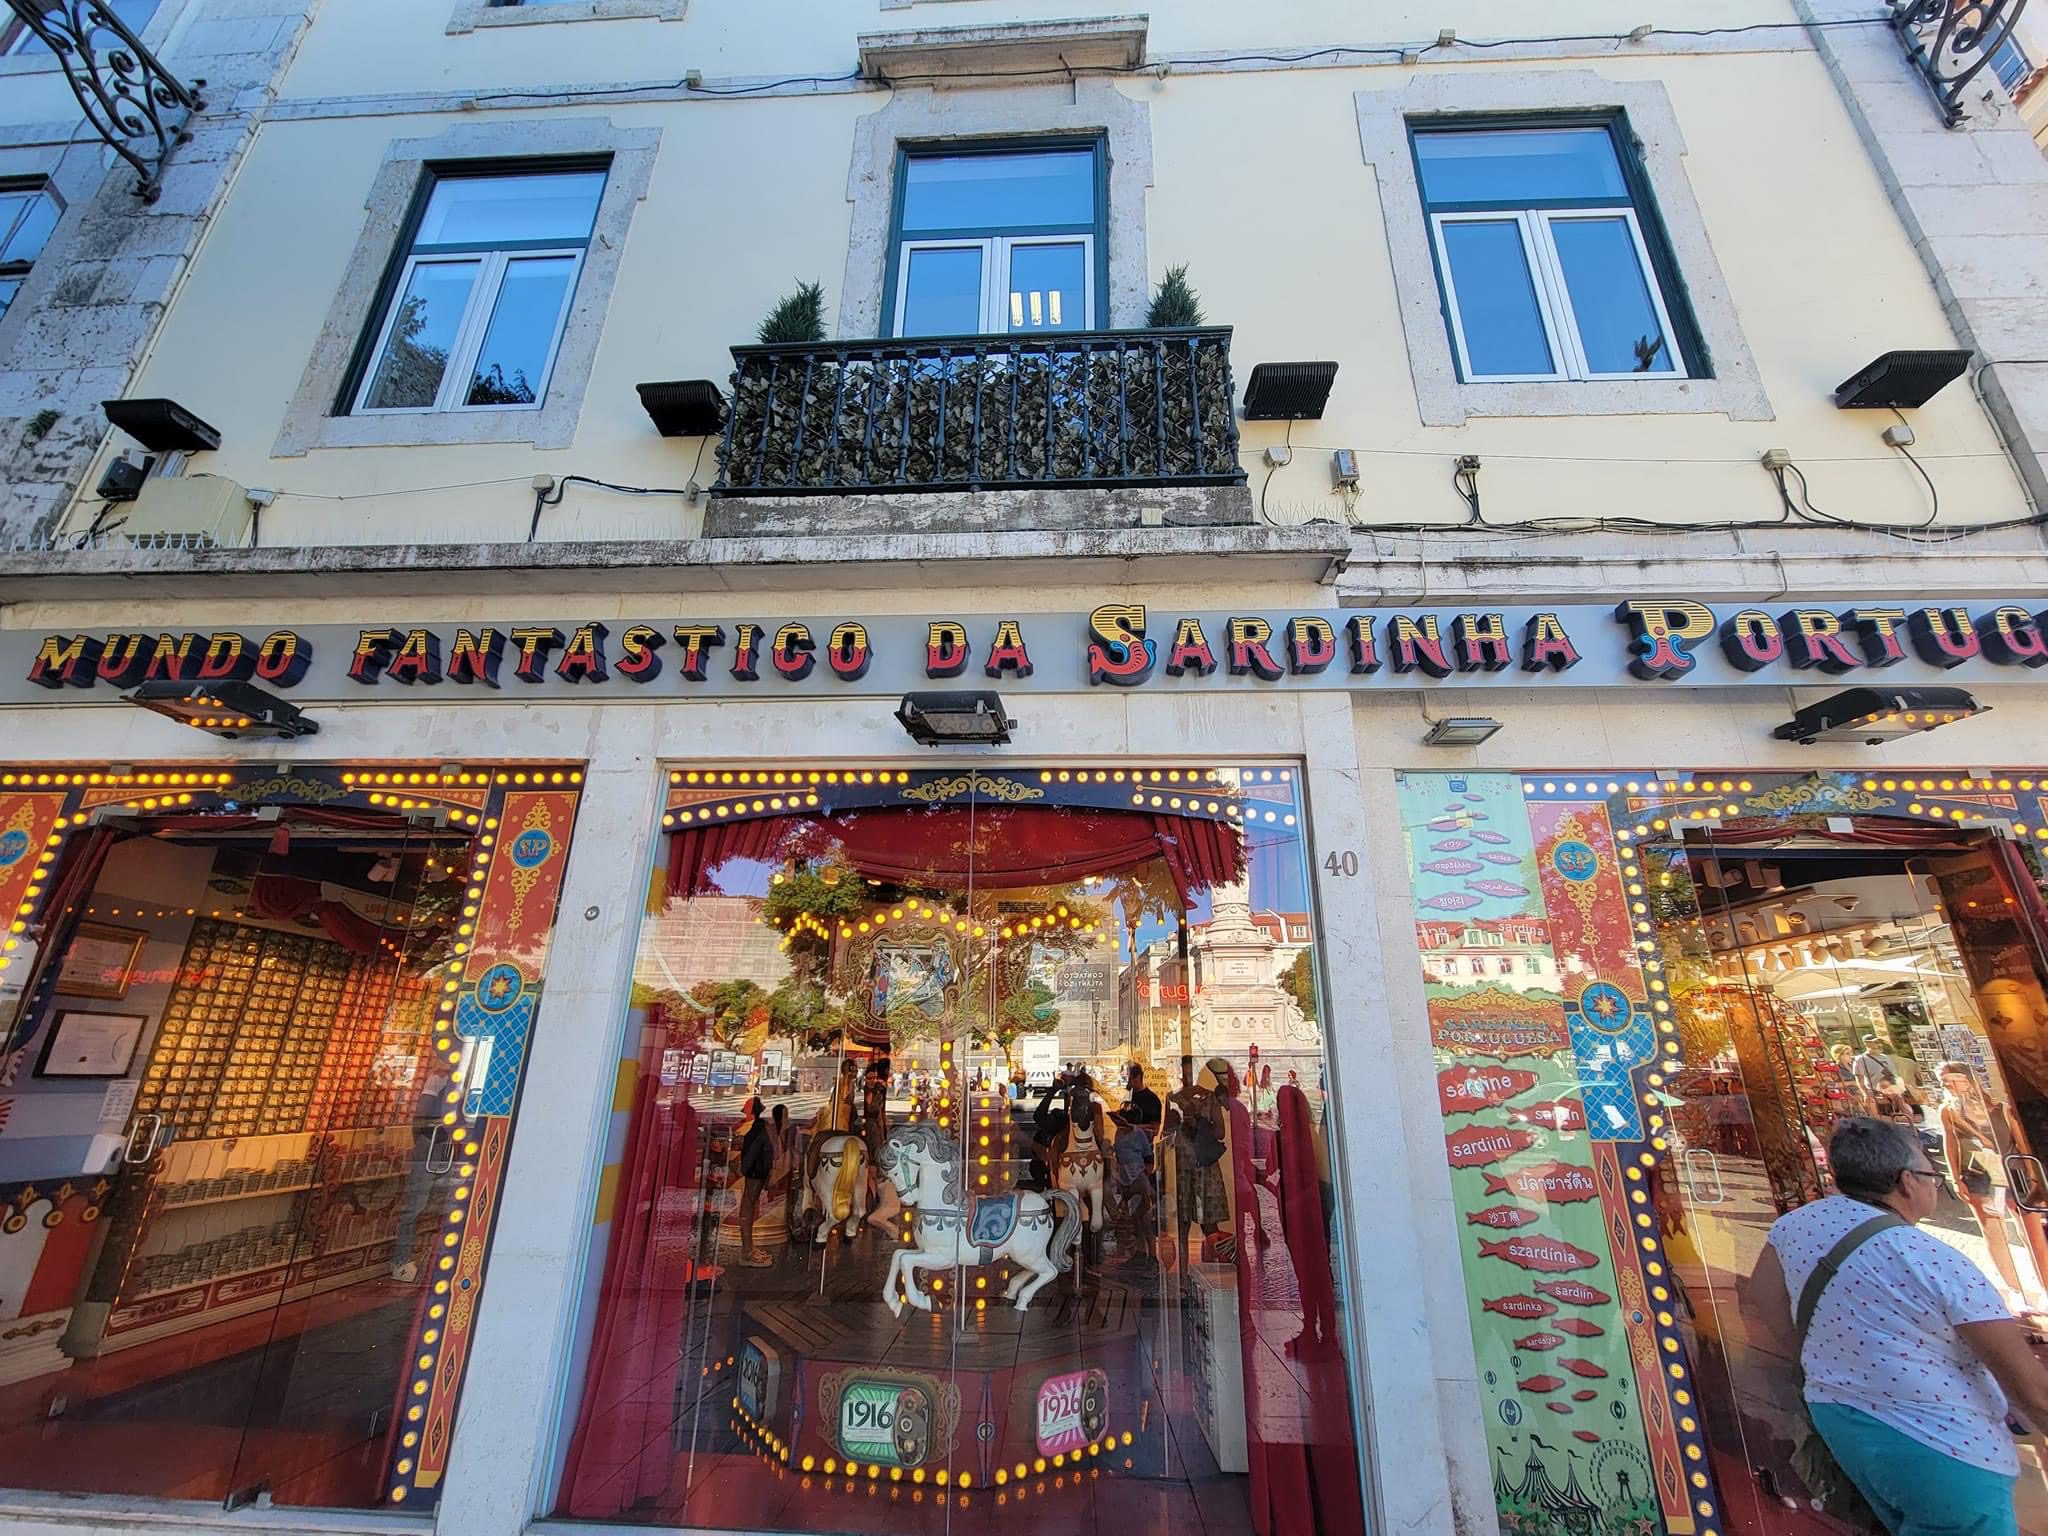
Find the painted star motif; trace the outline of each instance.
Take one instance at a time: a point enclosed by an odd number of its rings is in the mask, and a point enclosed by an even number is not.
[[[1612,993],[1602,992],[1595,995],[1592,1004],[1593,1010],[1604,1020],[1613,1019],[1620,1010],[1620,1002]]]
[[[510,995],[513,986],[512,978],[503,974],[491,976],[487,985],[488,995],[492,1001],[500,1001]]]

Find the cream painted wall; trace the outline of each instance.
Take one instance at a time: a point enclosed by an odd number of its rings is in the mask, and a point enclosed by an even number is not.
[[[692,0],[684,21],[622,20],[577,25],[505,27],[450,36],[445,32],[457,0],[351,0],[346,16],[329,14],[308,40],[286,82],[287,96],[347,96],[376,91],[443,90],[460,83],[607,82],[678,77],[689,68],[714,76],[838,75],[855,67],[855,38],[868,33],[1106,15],[1149,15],[1152,53],[1296,50],[1346,43],[1374,45],[1433,41],[1445,25],[1475,39],[1555,34],[1626,33],[1643,23],[1700,29],[1788,19],[1793,12],[1777,0],[1714,0],[1688,5],[1676,0],[1584,0],[1540,14],[1513,0],[1467,0],[1454,11],[1418,0],[1362,8],[1352,0],[1289,0],[1286,5],[1250,8],[1217,0],[1123,0],[924,0],[900,7],[869,0],[777,0],[769,26],[755,0]]]
[[[1819,62],[1793,32],[1769,31],[1735,51],[1665,52],[1400,66],[1250,70],[1120,82],[1117,88],[1150,111],[1155,167],[1146,235],[1152,275],[1187,260],[1212,321],[1233,325],[1239,381],[1261,360],[1334,356],[1342,366],[1326,419],[1295,427],[1296,460],[1266,488],[1274,521],[1344,516],[1328,485],[1327,449],[1359,449],[1366,489],[1356,515],[1371,522],[1463,519],[1448,482],[1454,454],[1483,456],[1482,497],[1490,519],[1593,514],[1697,521],[1775,517],[1777,494],[1756,456],[1782,446],[1808,471],[1816,504],[1837,515],[1912,523],[1929,514],[1927,492],[1910,465],[1876,438],[1889,414],[1835,411],[1831,388],[1881,350],[1953,344],[1932,289]],[[524,538],[537,471],[669,488],[714,477],[714,453],[654,435],[632,391],[640,380],[727,376],[729,344],[748,340],[767,305],[802,278],[822,279],[833,312],[851,223],[845,188],[856,120],[887,100],[880,91],[493,111],[325,116],[266,124],[131,393],[176,397],[224,430],[224,448],[193,466],[280,493],[262,521],[265,544],[473,542]],[[1488,419],[1451,429],[1421,426],[1375,180],[1360,151],[1353,94],[1393,88],[1428,72],[1546,69],[1664,83],[1689,149],[1683,163],[1777,419],[1739,423],[1717,414]],[[561,112],[662,131],[652,187],[635,215],[573,447],[545,453],[521,446],[333,449],[275,461],[268,454],[363,222],[362,202],[390,140],[429,136],[458,121],[544,120]],[[845,69],[860,28],[955,25],[1075,11],[1070,1],[956,0],[886,10],[794,0],[763,28],[735,0],[700,0],[686,20],[530,25],[446,36],[443,0],[361,0],[323,12],[286,83],[283,111],[343,89],[485,90],[540,78],[621,80]],[[1974,522],[2023,514],[2022,491],[1968,389],[1959,381],[1914,416],[1917,451],[1940,487],[1943,517]],[[1151,53],[1359,38],[1349,6],[1317,2],[1274,12],[1179,4],[1152,18]],[[578,487],[542,518],[542,540],[690,536],[698,522],[679,497],[627,499]],[[1626,30],[1647,14],[1594,2],[1574,7],[1564,31]],[[1784,14],[1771,6],[1722,4],[1686,12],[1684,26],[1730,26]],[[1485,5],[1458,26],[1473,35],[1534,31],[1505,5]],[[1254,493],[1278,426],[1244,428]],[[1377,37],[1435,32],[1404,9],[1375,20]]]

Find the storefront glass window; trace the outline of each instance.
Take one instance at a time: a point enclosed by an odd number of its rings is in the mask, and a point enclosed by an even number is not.
[[[228,773],[127,775],[146,784],[205,785],[204,791],[140,795],[104,775],[36,775],[36,790],[0,789],[0,843],[48,850],[41,865],[19,857],[0,867],[0,894],[18,914],[0,976],[7,1034],[0,1070],[0,1487],[243,1504],[430,1510],[441,1485],[510,1126],[578,793],[556,772],[561,788],[497,790],[493,774],[411,773],[408,797],[364,789],[373,777],[304,766],[294,784],[315,802],[257,806],[225,789]]]
[[[1330,1148],[1332,1130],[1298,776],[1286,766],[1128,770],[677,770],[664,823],[670,834],[640,937],[610,1166],[606,1169],[556,1513],[571,1517],[728,1531],[870,1532],[987,1530],[1361,1532],[1363,1520]]]
[[[2048,920],[2034,846],[2048,841],[2048,780],[2003,773],[1884,779],[1831,771],[1747,776],[1618,770],[1591,778],[1567,773],[1405,775],[1400,785],[1432,1042],[1496,1501],[1504,1529],[1844,1536],[1849,1528],[1820,1511],[1797,1451],[1807,1432],[1793,1364],[1758,1318],[1747,1286],[1777,1216],[1831,1192],[1827,1137],[1844,1115],[1880,1116],[1916,1130],[1942,1183],[1935,1214],[1921,1227],[1975,1261],[2039,1339],[2048,1293],[2048,1179],[2037,1154],[2048,1139]],[[2026,1449],[2014,1498],[2021,1531],[2048,1533],[2048,1477]],[[1525,955],[1513,977],[1457,966],[1457,953],[1477,947]]]

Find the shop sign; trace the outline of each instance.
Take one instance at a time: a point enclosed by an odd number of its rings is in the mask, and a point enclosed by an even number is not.
[[[1053,1375],[1043,1382],[1037,1394],[1036,1443],[1038,1454],[1045,1456],[1076,1451],[1099,1438],[1106,1426],[1109,1383],[1106,1374],[1099,1368]]]
[[[1651,596],[1598,605],[1187,613],[1120,601],[1081,613],[860,618],[767,616],[754,619],[335,625],[241,631],[16,632],[0,636],[0,704],[109,696],[149,681],[250,681],[303,702],[384,697],[606,698],[775,696],[787,690],[883,697],[931,685],[988,685],[1023,694],[1111,687],[1171,691],[1224,688],[1349,689],[1500,685],[1619,686],[1640,682],[1776,687],[1805,676],[1879,673],[1896,685],[1985,681],[2048,666],[2048,614],[2021,603],[1912,599],[1812,606],[1738,607]]]
[[[821,1402],[841,1454],[853,1461],[913,1469],[951,1452],[958,1419],[958,1389],[924,1375],[853,1372],[829,1374],[821,1384]]]
[[[780,1354],[759,1336],[749,1336],[742,1344],[738,1362],[738,1394],[742,1411],[755,1423],[765,1423],[773,1417],[777,1409],[781,1374]]]

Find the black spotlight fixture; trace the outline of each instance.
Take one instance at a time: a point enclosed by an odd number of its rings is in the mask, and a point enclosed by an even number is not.
[[[1774,737],[1807,745],[1823,742],[1852,742],[1871,745],[1926,731],[1989,711],[1963,689],[1943,687],[1915,688],[1862,688],[1849,689],[1799,710],[1792,719],[1773,730]]]
[[[905,694],[895,714],[912,739],[921,745],[1001,745],[1010,743],[1010,730],[1018,722],[1006,716],[1000,697],[992,691],[924,692]]]
[[[142,683],[127,699],[179,723],[227,739],[293,739],[318,733],[318,724],[295,706],[245,681],[155,681]]]
[[[1922,407],[1935,393],[1963,374],[1974,353],[1969,350],[1908,349],[1885,352],[1835,388],[1833,399],[1839,409],[1902,409]]]

